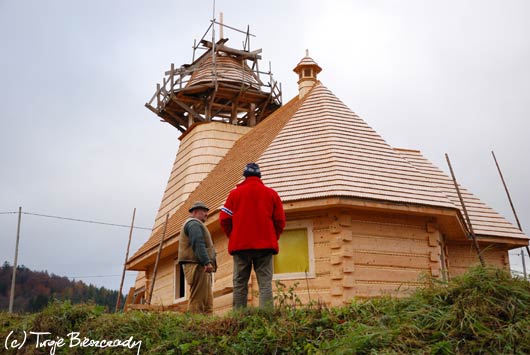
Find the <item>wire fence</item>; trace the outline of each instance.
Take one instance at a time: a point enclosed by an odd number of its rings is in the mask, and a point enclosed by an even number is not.
[[[122,224],[105,222],[91,220],[66,217],[43,214],[22,211],[21,214],[55,219],[64,220],[87,223],[103,225],[127,228],[131,228],[131,226]],[[132,229],[147,230],[152,231],[152,228],[133,226]],[[0,212],[0,215],[9,214],[16,214],[20,213],[16,211],[14,212]]]
[[[125,228],[131,228],[131,225],[127,225],[118,223],[105,222],[88,219],[73,218],[69,217],[46,214],[29,212],[21,211],[20,214],[26,215],[54,219],[83,223],[87,223],[107,226]],[[121,277],[121,274],[101,274],[99,275],[61,275],[61,277],[65,277],[69,279],[73,279],[80,280],[96,278],[110,278]],[[20,213],[18,211],[1,211],[0,215],[16,215]],[[132,226],[133,229],[140,230],[144,230],[151,231],[154,229],[150,228],[137,226]],[[135,276],[134,274],[126,274],[125,277],[130,277]]]

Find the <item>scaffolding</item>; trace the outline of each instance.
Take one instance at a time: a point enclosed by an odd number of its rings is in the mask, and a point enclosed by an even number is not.
[[[150,110],[183,133],[195,124],[215,121],[251,127],[256,125],[282,105],[281,84],[274,80],[269,64],[268,72],[259,71],[259,65],[261,49],[250,50],[250,29],[244,32],[218,22],[214,19],[198,44],[194,43],[192,64],[183,64],[178,68],[172,63],[151,99],[144,105]],[[227,47],[228,38],[221,38],[216,41],[214,28],[217,23],[221,29],[226,28],[246,34],[242,49]],[[211,30],[212,41],[206,39]],[[198,50],[204,52],[195,59]]]

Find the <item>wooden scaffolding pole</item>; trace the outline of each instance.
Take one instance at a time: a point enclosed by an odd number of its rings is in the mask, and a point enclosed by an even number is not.
[[[511,196],[506,183],[499,165],[493,150],[491,152],[493,157],[498,171],[502,182],[506,193],[513,213],[519,230],[523,233],[523,230],[517,214],[516,210],[512,201]],[[525,250],[521,249],[522,264],[523,268],[523,272],[525,280],[528,278],[527,276],[525,260],[524,251]],[[526,246],[526,250],[529,256],[530,256],[530,250],[528,246]]]
[[[16,274],[18,259],[18,255],[20,235],[21,216],[22,212],[22,207],[19,207],[18,216],[17,234],[16,239],[16,243],[14,260],[12,272],[12,277],[10,294],[9,307],[9,313],[13,313],[14,298],[15,294]]]
[[[134,225],[136,209],[135,207],[133,211],[132,221],[131,223],[129,235],[128,242],[124,264],[122,274],[119,291],[116,305],[115,312],[118,312],[120,305],[121,298],[123,286],[126,270],[126,266],[129,254],[130,247]]]
[[[151,282],[150,289],[148,296],[147,304],[150,305],[151,303],[154,286],[156,279],[157,272],[161,254],[163,243],[165,237],[169,215],[167,212],[163,231],[161,238],[159,247],[153,272],[153,277]]]
[[[472,225],[469,216],[457,182],[448,154],[446,152],[445,156],[450,170],[454,185],[458,195],[467,223],[468,231],[473,241],[474,246],[478,255],[478,257],[482,266],[486,266],[482,256]]]

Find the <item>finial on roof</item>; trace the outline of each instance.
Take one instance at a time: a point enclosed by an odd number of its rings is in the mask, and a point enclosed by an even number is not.
[[[299,84],[299,98],[302,98],[312,87],[316,83],[317,79],[317,74],[321,72],[322,68],[310,57],[308,49],[306,49],[306,54],[293,70],[293,71],[299,75],[298,86]]]

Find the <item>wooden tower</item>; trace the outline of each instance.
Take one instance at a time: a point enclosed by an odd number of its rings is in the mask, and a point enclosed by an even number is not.
[[[250,33],[229,28],[246,34],[246,39],[243,45],[243,49],[235,49],[227,46],[228,38],[222,38],[215,42],[214,24],[218,24],[221,28],[229,26],[213,21],[198,45],[194,45],[193,58],[192,64],[185,64],[177,68],[172,63],[169,71],[165,72],[162,84],[157,84],[156,92],[145,106],[183,133],[196,123],[218,121],[231,124],[250,127],[254,126],[281,106],[281,87],[273,78],[271,71],[261,73],[258,63],[261,58],[261,49],[250,51]],[[211,42],[205,39],[211,29],[212,35]],[[198,50],[203,52],[196,60],[195,55]],[[269,76],[267,81],[262,80],[262,76]]]
[[[281,86],[274,80],[270,67],[268,72],[259,71],[259,65],[261,49],[251,51],[250,44],[251,33],[241,31],[212,20],[211,24],[198,44],[194,44],[192,63],[176,67],[172,64],[146,106],[164,121],[177,128],[181,132],[178,151],[153,226],[153,235],[161,229],[168,214],[173,215],[232,147],[235,142],[282,105]],[[155,282],[155,277],[141,270],[137,277],[134,294],[146,296],[151,284]],[[224,27],[245,35],[242,49],[229,48],[226,44],[229,39],[222,36]],[[169,268],[160,272],[158,285],[163,287]],[[220,39],[215,40],[215,25],[220,25]],[[151,302],[160,302],[157,294]],[[183,280],[183,276],[179,274],[174,276]],[[205,39],[211,33],[210,40]]]

